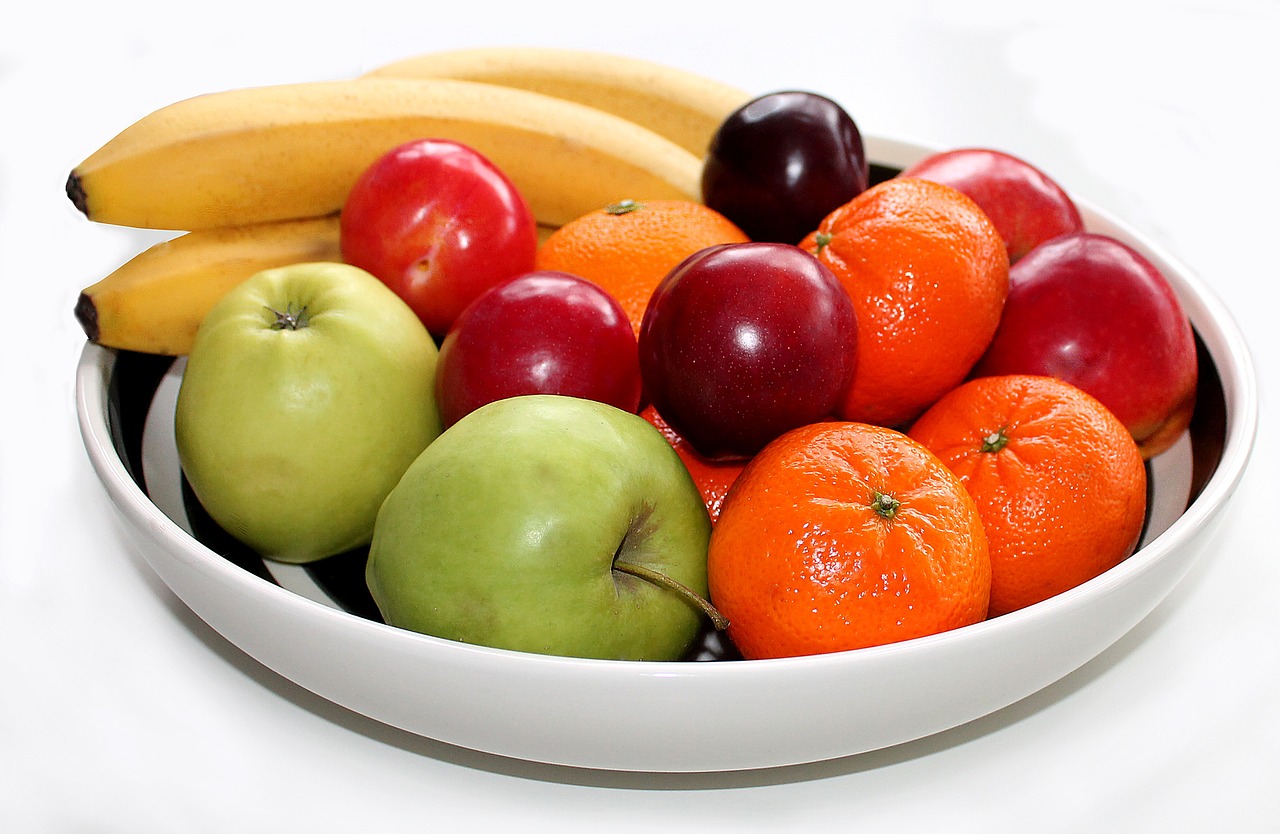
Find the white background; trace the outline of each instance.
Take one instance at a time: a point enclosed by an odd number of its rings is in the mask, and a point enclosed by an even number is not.
[[[0,392],[0,831],[68,834],[179,832],[402,832],[432,830],[682,831],[891,830],[898,832],[1280,831],[1280,576],[1274,527],[1280,502],[1274,364],[1280,356],[1276,81],[1280,80],[1280,4],[1263,0],[1161,3],[920,2],[756,5],[679,2],[447,3],[368,0],[344,5],[254,2],[69,4],[46,0],[0,26]],[[983,145],[1015,152],[1133,225],[1198,272],[1232,311],[1253,350],[1261,382],[1262,416],[1255,455],[1218,545],[1151,616],[1103,655],[1052,687],[990,717],[926,740],[837,762],[750,774],[650,776],[583,772],[500,760],[405,735],[331,706],[249,660],[190,613],[122,542],[73,422],[73,370],[84,339],[71,313],[77,293],[156,239],[149,233],[91,225],[62,194],[68,170],[135,118],[177,99],[222,88],[351,76],[390,60],[436,49],[515,43],[600,49],[666,61],[760,93],[783,88],[810,88],[841,100],[865,132],[946,146]]]

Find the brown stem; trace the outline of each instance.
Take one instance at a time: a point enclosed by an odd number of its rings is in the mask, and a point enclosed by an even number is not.
[[[616,559],[612,562],[614,568],[679,594],[695,605],[706,614],[718,631],[724,631],[730,622],[707,600],[683,584],[660,572],[631,563]]]

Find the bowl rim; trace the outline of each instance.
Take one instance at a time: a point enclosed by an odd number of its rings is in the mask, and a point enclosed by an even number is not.
[[[1076,587],[1027,608],[950,631],[879,646],[808,656],[749,660],[729,659],[705,662],[609,660],[538,654],[456,642],[373,621],[303,596],[232,564],[201,543],[163,513],[135,482],[120,457],[111,436],[107,391],[117,352],[87,341],[76,366],[76,415],[86,449],[102,484],[117,507],[154,536],[171,555],[238,593],[281,608],[291,618],[303,618],[359,630],[366,638],[414,652],[478,660],[488,659],[563,672],[571,668],[595,676],[744,681],[767,670],[790,671],[798,668],[815,672],[880,659],[934,651],[953,642],[982,640],[984,635],[1030,628],[1130,583],[1209,524],[1241,480],[1253,450],[1258,420],[1258,385],[1251,353],[1233,316],[1210,288],[1180,261],[1092,202],[1072,195],[1089,225],[1099,225],[1168,267],[1165,271],[1201,335],[1218,371],[1227,408],[1224,442],[1218,463],[1199,494],[1169,528],[1117,566]],[[912,141],[866,136],[867,157],[875,163],[902,168],[935,149]],[[1213,324],[1207,334],[1201,321]]]

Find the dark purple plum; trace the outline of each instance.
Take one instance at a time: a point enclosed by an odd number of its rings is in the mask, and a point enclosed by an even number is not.
[[[703,201],[736,223],[752,241],[798,244],[829,213],[868,188],[869,170],[861,135],[853,119],[839,104],[821,95],[803,91],[774,92],[751,100],[728,116],[712,138],[702,172]]]
[[[704,456],[712,458],[749,457],[783,432],[830,416],[850,383],[856,362],[856,317],[851,299],[831,271],[808,252],[786,243],[752,243],[716,245],[691,255],[669,273],[654,291],[641,325],[639,340],[641,376],[646,397],[674,430]]]
[[[637,412],[641,400],[636,336],[620,304],[592,282],[564,272],[537,271],[522,274],[483,293],[463,310],[441,345],[435,381],[436,399],[446,428],[480,406],[500,399],[527,394],[558,394],[600,401],[628,411]]]

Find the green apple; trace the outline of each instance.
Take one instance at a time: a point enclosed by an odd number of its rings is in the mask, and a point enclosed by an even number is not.
[[[260,272],[224,296],[203,320],[188,358],[176,405],[175,438],[180,461],[192,489],[214,522],[265,557],[294,564],[313,561],[369,543],[379,506],[412,461],[442,431],[432,387],[438,349],[419,319],[398,296],[366,271],[340,263],[306,263]]]
[[[655,427],[637,415],[603,403],[560,395],[528,395],[494,401],[462,417],[420,455],[385,501],[377,519],[366,572],[368,586],[386,622],[403,628],[468,643],[546,654],[613,659],[678,660],[698,634],[707,593],[706,556],[711,526],[704,502],[678,455]]]

